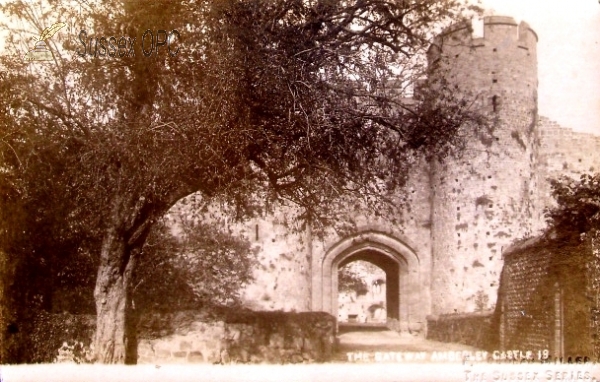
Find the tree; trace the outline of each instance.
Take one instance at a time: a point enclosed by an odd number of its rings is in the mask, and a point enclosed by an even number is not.
[[[355,268],[349,266],[349,264],[339,269],[338,273],[339,283],[339,290],[349,292],[353,291],[358,296],[367,294],[369,290],[369,287],[363,277],[363,276],[358,273]]]
[[[551,228],[555,229],[555,231],[563,234],[567,233],[579,235],[587,232],[594,228],[598,229],[600,220],[600,174],[582,174],[578,180],[565,176],[555,179],[550,180],[553,195],[556,201],[556,206],[546,209],[546,218]]]
[[[189,309],[201,306],[237,306],[241,303],[240,292],[253,278],[252,269],[256,262],[256,254],[248,241],[229,233],[213,224],[185,220],[179,224],[182,231],[175,236],[166,222],[159,222],[153,229],[143,250],[143,254],[134,276],[134,303],[142,309],[168,311]]]
[[[234,0],[137,3],[114,1],[83,4],[76,10],[56,0],[49,12],[37,14],[20,0],[3,6],[2,12],[30,23],[39,35],[44,27],[60,19],[72,22],[72,31],[49,40],[54,52],[54,64],[31,68],[5,58],[3,64],[11,70],[13,91],[21,96],[15,126],[29,126],[28,136],[8,142],[26,151],[33,140],[53,149],[49,171],[56,175],[51,184],[38,186],[52,194],[60,191],[69,212],[63,215],[66,226],[86,232],[90,252],[96,254],[99,265],[94,293],[98,323],[94,340],[97,360],[106,363],[135,362],[135,339],[131,332],[133,279],[151,228],[175,202],[194,192],[234,207],[240,218],[278,199],[299,205],[304,218],[315,222],[328,215],[332,200],[361,197],[369,206],[380,206],[381,197],[401,187],[414,153],[443,156],[457,142],[458,132],[466,123],[479,121],[477,113],[467,108],[455,90],[437,86],[435,96],[420,102],[406,101],[404,96],[426,72],[424,56],[434,32],[442,26],[462,19],[469,9],[459,0],[423,0],[396,2],[380,0],[331,1],[327,0]],[[79,55],[74,50],[89,52],[101,36],[141,36],[149,27],[181,31],[177,56],[156,54],[146,57],[139,42],[134,46],[135,56],[116,57]],[[8,43],[15,51],[31,45],[32,39],[14,33]],[[86,29],[85,44],[80,41],[80,29]],[[71,53],[70,59],[58,53],[61,49]],[[32,173],[25,166],[12,169]]]

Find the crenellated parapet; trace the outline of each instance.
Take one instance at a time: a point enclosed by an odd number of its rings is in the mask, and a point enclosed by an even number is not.
[[[478,97],[478,105],[492,111],[502,114],[502,110],[510,110],[510,106],[525,105],[533,122],[537,116],[537,46],[538,36],[526,22],[517,23],[512,17],[500,16],[489,16],[482,20],[484,26],[467,23],[461,23],[449,27],[436,38],[429,51],[428,57],[434,81],[437,75],[457,85],[461,90],[472,93]]]
[[[517,23],[513,17],[505,16],[489,16],[483,18],[483,35],[476,34],[476,22],[465,22],[452,25],[444,30],[441,34],[437,36],[431,50],[432,59],[438,58],[434,55],[439,52],[445,44],[466,46],[472,48],[487,47],[497,48],[514,47],[535,53],[537,47],[538,37],[535,31],[524,21]]]

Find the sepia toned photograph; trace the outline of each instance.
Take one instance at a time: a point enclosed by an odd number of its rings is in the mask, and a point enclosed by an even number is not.
[[[594,0],[561,1],[474,0],[0,0],[0,382],[87,380],[110,381],[316,381],[600,381],[600,143],[600,2]]]

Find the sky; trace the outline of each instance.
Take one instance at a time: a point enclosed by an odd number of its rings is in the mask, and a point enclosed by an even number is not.
[[[600,0],[482,0],[482,6],[487,10],[494,10],[490,14],[512,16],[518,21],[526,21],[536,32],[539,38],[538,47],[539,113],[563,126],[576,130],[600,135]]]

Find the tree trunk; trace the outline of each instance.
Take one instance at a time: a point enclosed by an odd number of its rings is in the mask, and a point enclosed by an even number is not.
[[[97,323],[94,341],[95,361],[102,363],[116,363],[135,364],[137,360],[137,344],[136,327],[137,322],[132,301],[132,278],[138,250],[129,246],[126,238],[114,229],[108,231],[104,237],[101,250],[101,259],[94,294],[96,305]]]
[[[14,286],[20,259],[10,255],[0,248],[0,364],[18,363],[23,362],[21,341],[22,342],[24,328],[19,326],[18,322],[23,322],[19,317],[23,315],[24,307],[19,302],[22,295]]]

